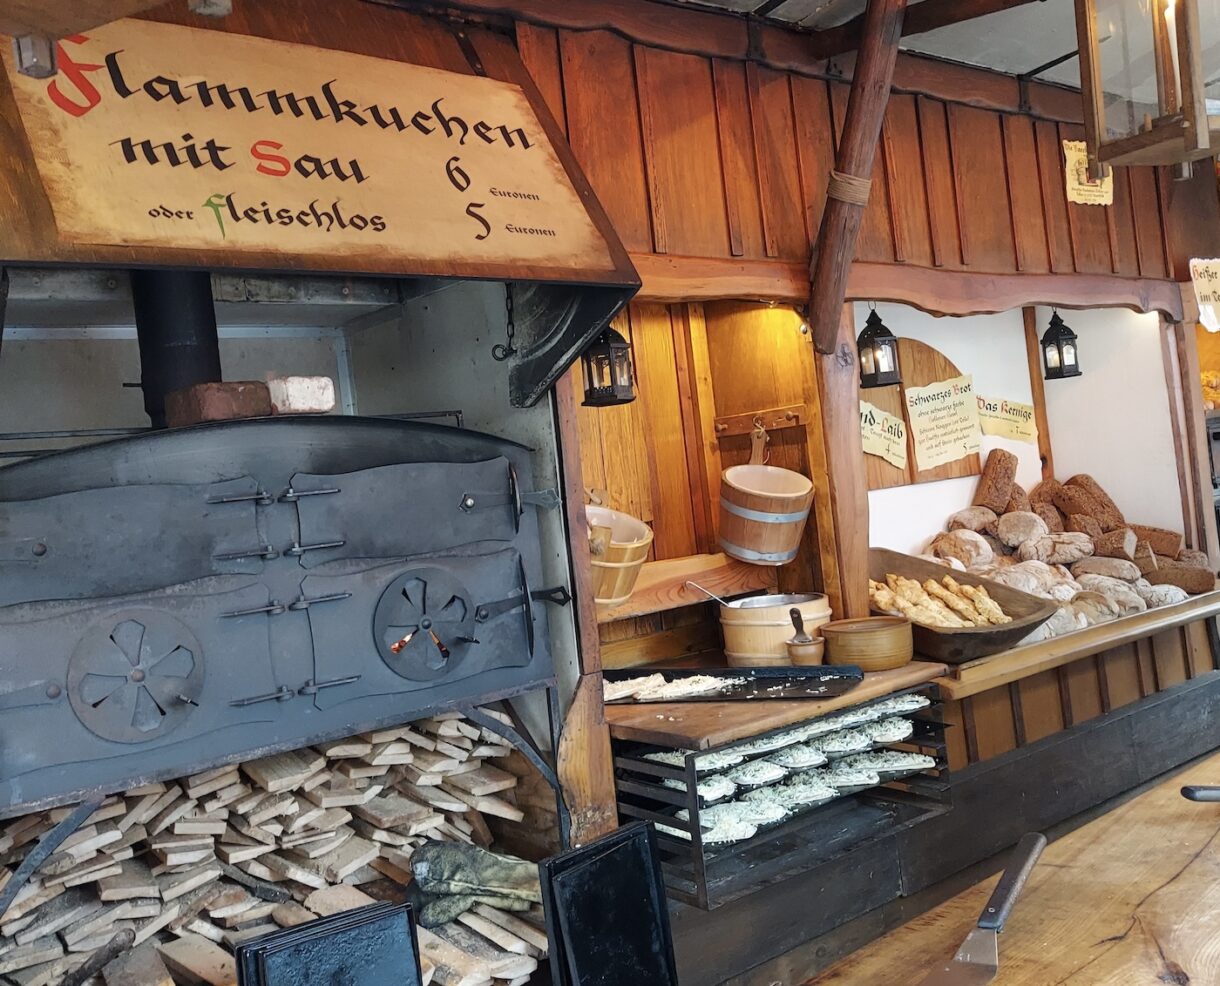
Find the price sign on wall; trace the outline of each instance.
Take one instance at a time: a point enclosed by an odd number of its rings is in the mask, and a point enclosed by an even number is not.
[[[124,19],[60,41],[58,75],[42,81],[18,74],[7,44],[2,56],[61,239],[71,242],[359,257],[613,269],[606,245],[592,222],[521,88],[508,83],[344,52],[221,32]]]
[[[923,471],[978,453],[982,445],[977,401],[971,375],[967,374],[923,387],[909,387],[904,390],[918,469]]]
[[[882,410],[869,402],[860,400],[860,409],[862,444],[865,453],[883,458],[892,465],[900,469],[905,469],[908,461],[907,448],[907,435],[905,423],[902,419]]]

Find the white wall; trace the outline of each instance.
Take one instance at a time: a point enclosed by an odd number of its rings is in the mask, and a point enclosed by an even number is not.
[[[911,307],[884,303],[876,308],[884,323],[898,337],[918,340],[941,351],[964,374],[973,375],[976,394],[1032,404],[1021,311],[1013,311],[992,315],[936,318]],[[929,539],[943,528],[948,516],[972,503],[978,477],[966,477],[870,492],[870,544],[908,553],[922,553]],[[1041,480],[1041,466],[1036,445],[983,435],[982,458],[994,448],[1003,448],[1018,456],[1018,482],[1028,489]],[[867,305],[856,304],[857,325],[862,325],[868,313]]]
[[[1062,313],[1080,339],[1082,377],[1045,382],[1046,405],[1056,477],[1063,481],[1077,473],[1090,473],[1104,486],[1131,521],[1182,530],[1183,521],[1157,315],[1138,315],[1121,308]],[[937,348],[964,373],[972,374],[977,394],[1028,403],[1032,401],[1021,311],[957,318],[936,318],[903,305],[878,305],[879,315],[896,336],[915,339]],[[971,504],[978,477],[963,478],[869,492],[871,545],[918,554],[951,514]],[[983,458],[994,447],[1004,447],[1018,456],[1018,481],[1028,490],[1042,479],[1037,446],[983,435]],[[1050,320],[1050,309],[1037,309],[1039,332]],[[856,305],[857,325],[862,325],[868,313],[866,304]]]
[[[1057,478],[1063,480],[1077,473],[1090,473],[1111,495],[1125,515],[1133,522],[1182,530],[1184,525],[1158,317],[1155,313],[1142,315],[1119,309],[1061,312],[1061,317],[1078,334],[1082,377],[1045,381],[1046,400]],[[1049,309],[1038,309],[1038,326],[1046,326],[1051,314]]]

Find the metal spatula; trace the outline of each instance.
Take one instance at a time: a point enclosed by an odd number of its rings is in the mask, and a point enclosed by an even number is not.
[[[1002,875],[975,927],[962,944],[951,962],[932,972],[921,981],[920,986],[982,986],[991,982],[998,973],[998,936],[1016,900],[1047,843],[1046,837],[1039,833],[1029,833],[1021,839],[1008,866]]]

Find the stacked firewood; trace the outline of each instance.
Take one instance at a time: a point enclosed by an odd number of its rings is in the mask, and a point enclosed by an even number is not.
[[[429,839],[489,847],[494,840],[486,816],[519,822],[525,814],[516,803],[517,774],[495,765],[514,753],[506,741],[455,713],[136,788],[110,798],[42,864],[0,919],[0,977],[18,986],[56,986],[127,929],[135,946],[89,982],[111,986],[165,986],[174,983],[235,984],[231,950],[244,940],[398,894],[411,877],[411,854]],[[445,986],[526,982],[547,945],[540,911],[511,914],[481,904],[451,924],[419,934],[426,980]],[[0,827],[0,886],[9,879],[39,838],[72,811],[65,807],[25,816]]]

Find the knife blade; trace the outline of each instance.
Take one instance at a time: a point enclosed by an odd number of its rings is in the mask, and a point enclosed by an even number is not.
[[[1039,833],[1029,833],[1021,839],[976,924],[961,945],[952,960],[925,976],[918,986],[983,986],[992,982],[998,973],[998,938],[1017,898],[1047,843],[1046,837]]]

